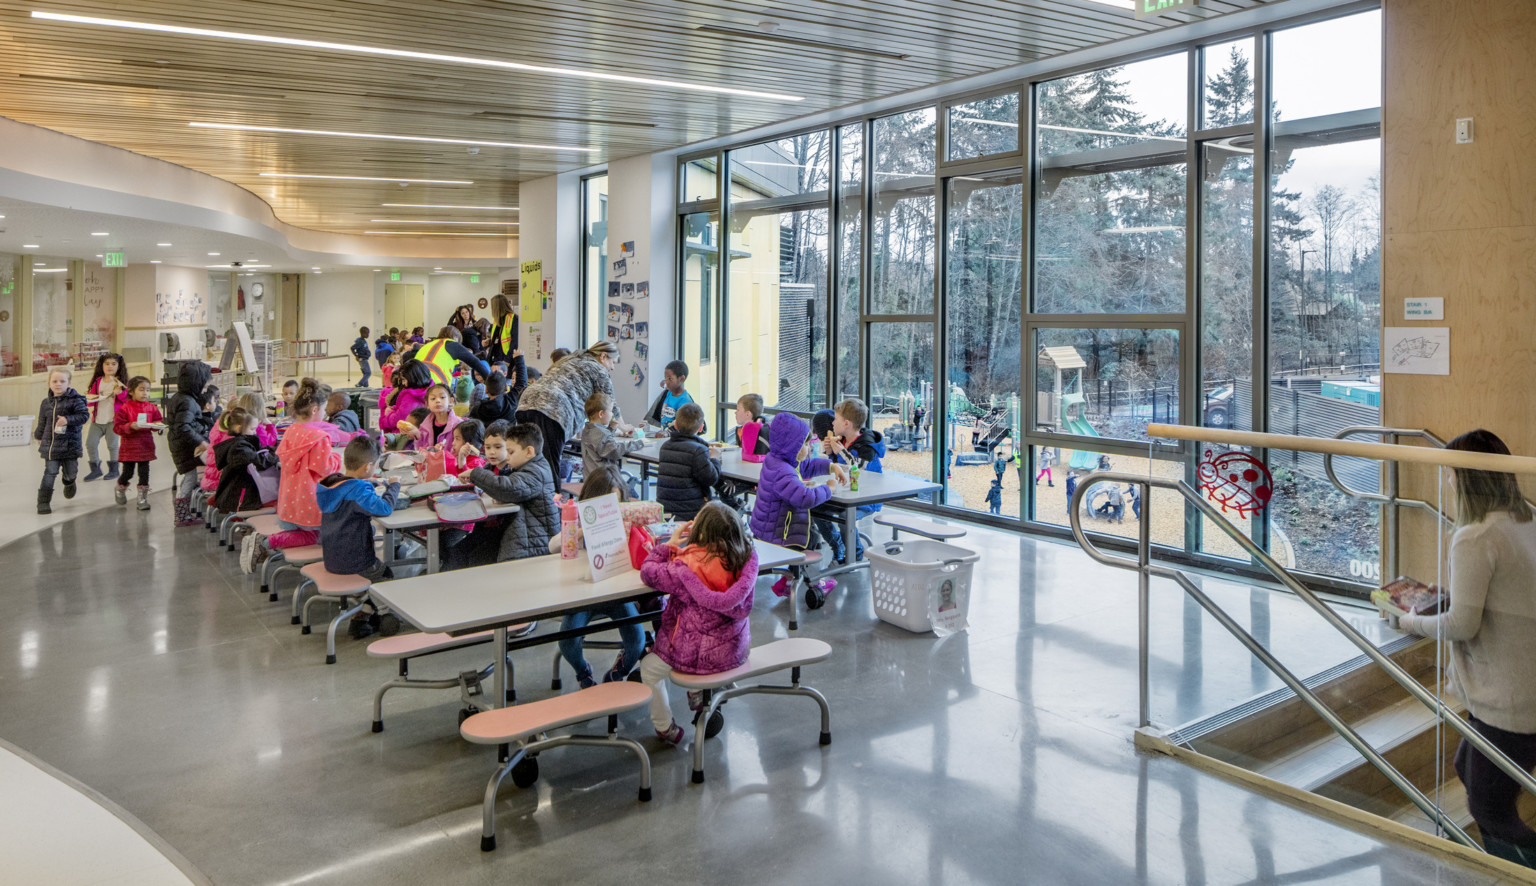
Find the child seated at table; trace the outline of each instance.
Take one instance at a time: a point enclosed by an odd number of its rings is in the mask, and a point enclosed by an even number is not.
[[[443,384],[433,384],[427,389],[425,405],[429,412],[425,420],[419,424],[415,440],[415,449],[425,450],[439,444],[447,444],[451,442],[453,429],[462,420],[453,409],[454,397],[448,386]]]
[[[591,477],[606,468],[611,469],[622,478],[622,461],[627,454],[641,448],[645,445],[643,440],[634,439],[618,441],[611,427],[613,420],[613,398],[606,393],[596,392],[587,399],[584,407],[587,420],[581,435],[581,448],[584,478]],[[629,497],[638,497],[636,491],[625,485]]]
[[[471,418],[462,420],[454,426],[451,444],[443,448],[445,473],[456,476],[473,468],[485,466],[486,460],[481,454],[484,438],[483,426],[480,421]]]
[[[616,473],[605,466],[585,477],[580,497],[583,501],[617,493],[627,532],[635,526],[658,522],[662,519],[661,506],[654,502],[630,502]],[[612,665],[602,676],[602,683],[624,680],[638,662],[644,649],[644,629],[640,624],[618,627],[622,646]],[[638,615],[638,606],[633,601],[603,605],[567,615],[560,626],[562,631],[585,627],[594,617],[616,619]],[[576,636],[559,641],[560,654],[574,669],[580,688],[588,688],[596,684],[590,665],[583,655],[583,637]],[[557,535],[550,540],[550,553],[558,553],[561,539]]]
[[[343,455],[343,472],[329,474],[318,484],[315,495],[321,515],[320,541],[325,569],[330,573],[359,575],[375,582],[393,578],[392,572],[375,553],[373,519],[393,513],[400,488],[398,481],[388,481],[381,494],[372,481],[378,453],[372,440],[365,436],[349,441]],[[359,612],[348,629],[354,638],[361,639],[376,631],[387,636],[398,630],[398,621],[392,618],[387,625],[370,602],[371,612]]]
[[[549,538],[559,532],[560,518],[554,503],[555,485],[548,461],[542,457],[543,435],[535,425],[525,423],[507,426],[503,432],[507,453],[499,468],[479,467],[463,473],[462,478],[485,492],[498,502],[519,504],[520,511],[504,516],[498,555],[500,561],[547,555]]]
[[[735,497],[731,484],[721,475],[719,460],[712,454],[707,442],[698,435],[704,423],[703,411],[697,404],[689,403],[682,406],[673,420],[670,437],[661,445],[657,470],[656,498],[676,521],[691,521],[703,505],[711,500],[713,491],[718,490],[721,498],[729,502]]]
[[[219,477],[213,501],[216,508],[227,514],[259,508],[263,505],[257,485],[248,468],[260,471],[271,469],[279,463],[274,450],[262,446],[257,434],[258,418],[239,406],[232,406],[223,413],[217,425],[224,437],[214,444],[213,451],[217,472]]]
[[[404,448],[415,450],[417,438],[421,426],[426,423],[431,413],[426,407],[422,406],[411,410],[406,417],[397,422],[396,427],[399,440],[403,440],[405,444]]]
[[[503,420],[515,423],[515,416],[522,393],[528,383],[528,373],[520,351],[513,351],[511,371],[494,371],[485,383],[484,399],[471,406],[470,415],[480,420],[488,426],[496,421]]]
[[[340,392],[332,392],[326,401],[326,421],[335,426],[338,430],[348,433],[357,433],[360,429],[360,421],[356,413],[350,409],[350,399],[347,394]]]
[[[879,431],[864,427],[869,415],[868,407],[859,398],[847,398],[831,410],[830,426],[824,429],[813,422],[818,438],[823,441],[823,451],[834,463],[858,466],[861,471],[883,473],[881,461],[887,449]],[[828,538],[836,561],[846,564],[846,549],[840,528],[831,519],[818,519],[818,527]],[[877,504],[860,506],[857,511],[862,530],[867,534],[872,531],[872,516],[881,506]],[[863,542],[855,539],[855,561],[863,558]]]
[[[810,509],[829,500],[833,491],[827,485],[807,486],[802,479],[831,473],[839,482],[847,483],[847,476],[843,467],[824,458],[808,459],[814,442],[809,425],[791,413],[783,412],[775,415],[769,426],[770,451],[764,462],[750,524],[754,537],[785,547],[805,551],[810,541]],[[774,584],[773,591],[782,598],[790,593],[790,581],[787,575]],[[823,578],[814,584],[823,594],[835,587],[835,581]],[[790,569],[797,577],[802,567],[794,566]]]
[[[761,394],[749,393],[738,398],[735,415],[737,426],[733,432],[734,443],[742,447],[742,457],[745,462],[761,463],[769,451],[768,436],[762,417],[764,402]]]
[[[298,381],[294,379],[290,379],[283,383],[281,390],[281,400],[283,404],[281,412],[283,417],[292,418],[294,414],[293,409],[294,400],[297,395],[300,385]]]
[[[681,743],[685,734],[672,716],[666,684],[672,670],[695,674],[712,674],[744,665],[751,648],[749,623],[758,571],[758,556],[736,513],[717,501],[705,505],[691,524],[680,528],[669,543],[657,545],[641,567],[641,579],[649,586],[669,596],[652,651],[638,663],[642,682],[653,689],[650,712],[657,737],[673,747]],[[697,712],[702,706],[702,693],[689,692],[689,708]]]

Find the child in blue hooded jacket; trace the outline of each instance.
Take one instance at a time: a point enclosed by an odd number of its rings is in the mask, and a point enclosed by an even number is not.
[[[847,483],[846,469],[823,458],[808,458],[813,442],[809,426],[797,416],[784,412],[775,415],[769,427],[769,452],[764,460],[750,525],[755,537],[782,546],[804,551],[808,546],[810,538],[810,509],[829,500],[833,491],[827,485],[807,486],[802,479],[832,473],[839,482]],[[789,580],[785,576],[772,587],[777,596],[789,596]],[[816,582],[816,587],[824,593],[836,586],[830,578]]]

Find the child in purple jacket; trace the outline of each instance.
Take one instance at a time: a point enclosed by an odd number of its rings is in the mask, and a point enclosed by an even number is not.
[[[769,453],[764,459],[751,520],[751,528],[755,537],[788,548],[804,550],[809,547],[811,526],[810,509],[826,502],[833,492],[828,485],[808,486],[801,479],[832,473],[840,483],[847,483],[846,469],[823,458],[808,458],[814,442],[809,424],[791,413],[781,412],[774,416],[769,426]],[[782,577],[772,588],[781,597],[788,596],[790,585],[788,577]],[[835,587],[835,580],[821,579],[815,585],[823,594]]]
[[[685,733],[672,717],[666,684],[672,669],[691,674],[712,674],[744,665],[750,651],[750,616],[758,570],[758,557],[736,514],[719,501],[707,503],[692,522],[678,529],[670,543],[657,545],[640,568],[643,582],[669,596],[652,651],[638,662],[641,681],[653,689],[650,711],[658,739],[675,746],[681,743]],[[703,694],[689,692],[690,709],[700,710]]]

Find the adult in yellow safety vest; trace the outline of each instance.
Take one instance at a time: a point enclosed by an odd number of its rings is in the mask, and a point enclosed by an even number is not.
[[[494,324],[489,343],[489,362],[506,362],[510,367],[513,352],[519,349],[519,317],[515,312],[510,301],[506,296],[499,294],[492,298],[491,317]]]
[[[406,359],[417,359],[428,367],[434,383],[451,384],[455,365],[462,364],[481,374],[482,378],[488,378],[491,373],[489,366],[461,344],[458,331],[451,326],[441,328],[436,338],[426,341],[413,352],[406,355]]]

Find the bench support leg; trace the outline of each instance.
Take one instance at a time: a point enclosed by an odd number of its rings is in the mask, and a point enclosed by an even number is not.
[[[501,783],[521,761],[542,751],[561,746],[579,746],[626,750],[634,753],[640,764],[641,772],[639,798],[642,802],[651,800],[651,772],[648,754],[638,742],[612,734],[605,736],[581,735],[560,736],[529,742],[521,747],[500,765],[487,784],[484,798],[481,849],[487,853],[496,849],[495,824],[495,801]]]
[[[327,633],[327,647],[326,664],[332,664],[336,663],[335,646],[335,636],[338,628],[342,623],[361,611],[368,600],[368,595],[364,593],[352,599],[356,601],[349,609],[347,605],[349,598],[340,598],[340,605],[341,609],[329,625]]]
[[[304,607],[305,616],[301,619],[301,604],[304,599],[304,589],[313,583],[306,577],[296,586],[292,603],[292,616],[291,623],[295,625],[303,624],[307,625],[307,606]]]
[[[728,688],[714,692],[710,703],[695,721],[692,782],[696,784],[704,782],[703,760],[705,731],[709,720],[724,702],[732,698],[753,694],[794,695],[808,697],[817,702],[821,713],[821,725],[819,744],[826,745],[831,744],[830,721],[830,708],[824,696],[814,688],[798,685],[798,667],[794,675],[794,686],[752,685]]]

